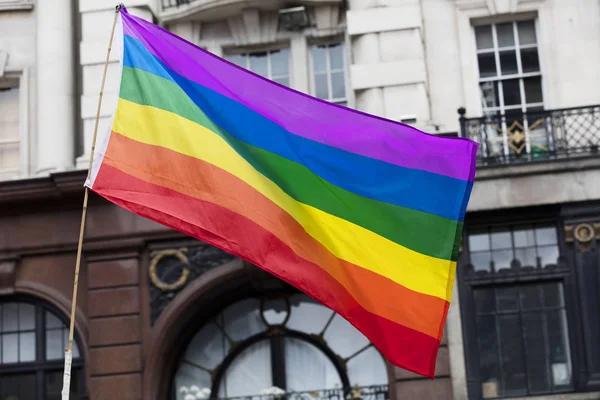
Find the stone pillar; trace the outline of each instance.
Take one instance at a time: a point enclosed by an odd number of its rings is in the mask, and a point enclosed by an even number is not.
[[[36,98],[37,116],[37,149],[36,174],[42,175],[67,169],[73,166],[74,158],[75,117],[74,113],[75,89],[75,74],[73,54],[74,26],[72,15],[72,2],[68,0],[56,0],[54,1],[38,1],[35,8],[36,20],[36,82],[37,94]]]

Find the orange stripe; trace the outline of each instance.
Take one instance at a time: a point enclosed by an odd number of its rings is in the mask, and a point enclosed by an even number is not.
[[[272,233],[288,245],[297,255],[319,266],[336,280],[368,311],[437,339],[441,339],[441,333],[448,302],[436,297],[416,292],[394,282],[385,277],[337,258],[315,239],[309,235],[295,219],[253,188],[233,175],[209,163],[160,147],[141,143],[113,132],[103,162],[131,175],[150,183],[171,189],[197,199],[217,204],[250,219]]]

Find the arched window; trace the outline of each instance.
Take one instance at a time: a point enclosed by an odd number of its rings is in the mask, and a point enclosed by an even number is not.
[[[217,317],[200,329],[190,342],[180,362],[175,378],[173,395],[176,400],[183,400],[203,398],[229,398],[284,393],[321,393],[325,391],[348,391],[352,388],[362,387],[366,391],[376,391],[387,399],[387,370],[383,357],[363,335],[339,315],[303,294],[295,294],[290,296],[263,298],[249,298],[233,304],[221,312]]]
[[[61,396],[64,364],[64,349],[68,344],[68,336],[69,332],[66,320],[47,304],[29,299],[0,299],[0,399],[5,400],[59,400]],[[70,399],[81,399],[84,392],[83,360],[80,355],[78,344],[74,342]]]

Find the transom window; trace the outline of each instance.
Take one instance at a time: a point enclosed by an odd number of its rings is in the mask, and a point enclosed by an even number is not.
[[[313,93],[316,97],[342,105],[347,105],[345,69],[344,48],[343,43],[334,43],[336,44],[315,45],[311,47],[311,55],[313,70]]]
[[[19,89],[17,80],[0,80],[0,180],[13,178],[20,176],[20,146],[21,144],[19,126]]]
[[[476,26],[475,30],[483,110],[485,114],[504,114],[511,111],[525,112],[543,109],[542,82],[535,27],[533,20],[502,23],[480,26]]]
[[[68,328],[64,321],[48,307],[41,303],[25,301],[5,301],[0,303],[0,400],[60,400],[63,380],[64,356],[64,349],[68,343]],[[74,342],[71,387],[71,399],[81,399],[84,393],[83,380],[83,361],[80,356],[78,344]]]
[[[289,57],[289,51],[286,47],[281,49],[265,51],[244,53],[236,54],[232,54],[225,56],[227,60],[251,71],[261,75],[285,86],[289,86],[290,82]]]
[[[178,400],[213,397],[224,398],[276,394],[349,389],[351,387],[362,387],[387,384],[387,371],[384,359],[368,340],[342,317],[303,294],[270,298],[250,298],[233,304],[218,315],[214,320],[203,327],[192,339],[180,362],[175,378],[173,397]]]

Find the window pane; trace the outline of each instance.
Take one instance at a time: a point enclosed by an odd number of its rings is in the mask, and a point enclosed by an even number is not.
[[[489,241],[489,236],[486,232],[481,234],[477,234],[469,235],[469,250],[474,251],[489,250],[490,246]]]
[[[4,334],[2,337],[2,363],[13,363],[18,362],[18,349],[19,351],[18,342],[18,334]]]
[[[261,52],[259,53],[253,53],[249,55],[250,59],[250,70],[263,76],[268,77],[268,69],[267,52]]]
[[[287,304],[285,300],[281,298],[276,298],[278,299],[266,300],[263,306],[263,314],[264,318],[269,325],[275,325],[282,324],[286,319],[288,315],[288,311]]]
[[[501,47],[514,46],[515,42],[514,43],[514,38],[513,23],[505,23],[503,24],[497,24],[496,29],[498,42],[498,46]]]
[[[55,315],[49,312],[46,312],[46,327],[47,329],[56,328],[61,328],[65,326]]]
[[[497,309],[500,311],[519,311],[519,296],[517,287],[512,287],[497,288],[496,291]]]
[[[535,247],[532,248],[523,248],[515,249],[515,259],[519,261],[522,267],[537,267],[537,260],[536,251]]]
[[[495,311],[496,307],[496,301],[493,289],[478,289],[474,291],[475,305],[477,313],[487,313]]]
[[[282,49],[280,50],[271,52],[271,72],[272,76],[288,75],[289,52],[288,49]]]
[[[497,75],[496,65],[494,53],[483,53],[478,55],[478,61],[480,77],[483,78],[489,77],[493,77]]]
[[[65,344],[63,341],[63,336],[62,329],[56,329],[52,330],[48,330],[46,333],[46,360],[53,360],[60,359],[64,358],[64,352]]]
[[[501,51],[499,54],[501,67],[501,71],[502,75],[508,75],[517,74],[518,72],[516,53],[514,50],[509,50],[507,51]]]
[[[559,251],[555,244],[554,246],[544,246],[538,248],[538,257],[540,258],[540,262],[542,267],[549,265],[555,265],[559,256]]]
[[[337,99],[345,97],[345,88],[344,73],[342,72],[331,73],[332,93],[332,98]]]
[[[534,21],[520,21],[518,23],[519,41],[520,45],[527,45],[536,43],[536,38]]]
[[[330,62],[330,68],[333,70],[339,70],[344,69],[343,44],[337,44],[329,46]]]
[[[540,68],[537,48],[528,48],[526,49],[521,49],[520,51],[521,55],[521,59],[522,69],[524,73],[535,72],[539,72]]]
[[[501,372],[499,367],[498,356],[497,332],[495,318],[494,316],[483,316],[477,318],[477,331],[480,360],[480,371],[483,395],[484,398],[497,397],[500,389],[501,376]]]
[[[316,92],[315,93],[316,97],[323,99],[329,99],[329,95],[327,78],[327,74],[318,74],[316,75],[315,76],[315,88]]]
[[[8,375],[0,376],[0,399],[5,400],[36,400],[36,383],[35,374],[15,374],[13,375]],[[46,399],[50,400],[54,399]]]
[[[541,82],[541,77],[532,77],[528,78],[523,78],[524,83],[526,102],[529,103],[541,103],[543,100]]]
[[[485,251],[481,252],[474,252],[470,254],[471,263],[476,271],[490,271],[492,257],[490,251]]]
[[[206,371],[184,362],[179,368],[175,377],[175,382],[176,400],[185,400],[187,394],[189,399],[192,395],[196,400],[198,392],[209,395],[212,383],[210,374]],[[203,398],[207,398],[210,396],[206,396]]]
[[[258,299],[249,299],[235,303],[223,311],[224,325],[224,329],[232,340],[242,340],[266,330],[266,326],[263,321],[259,311],[260,303]]]
[[[538,245],[543,245],[556,244],[557,242],[556,228],[552,227],[547,228],[536,228],[536,239]]]
[[[490,25],[486,26],[479,26],[475,27],[475,31],[477,47],[478,50],[489,49],[493,48],[493,41],[491,27]]]
[[[348,357],[357,351],[366,346],[369,342],[367,338],[350,324],[347,320],[336,314],[325,333],[324,338],[333,351],[343,358]]]
[[[28,362],[35,361],[35,349],[36,351],[35,342],[35,332],[30,332],[24,333],[19,334],[19,362]]]
[[[521,105],[521,99],[519,83],[519,79],[512,79],[510,80],[502,81],[504,104],[506,106],[517,105]]]
[[[286,326],[290,329],[296,330],[311,334],[318,334],[322,332],[333,313],[333,311],[305,295],[295,295],[290,298],[291,308],[291,314]]]
[[[246,62],[246,56],[241,54],[236,54],[232,55],[227,55],[226,59],[235,64],[244,68],[246,68],[247,67]]]
[[[285,338],[285,365],[287,391],[301,391],[320,390],[324,388],[332,388],[338,385],[341,387],[341,379],[332,361],[321,351],[313,345],[305,341],[294,338]]]
[[[499,99],[498,82],[484,82],[480,84],[482,96],[482,100],[485,108],[499,107],[500,103]]]
[[[502,361],[504,381],[503,395],[509,396],[524,395],[527,393],[527,388],[525,378],[523,347],[521,340],[521,326],[518,315],[503,315],[498,317],[498,327],[500,338],[500,349],[502,356]]]
[[[326,46],[312,46],[313,72],[327,72],[326,53]]]
[[[221,384],[220,390],[224,390],[225,397],[231,397],[260,394],[261,391],[272,386],[271,348],[269,341],[264,340],[250,346],[236,357],[225,373],[225,377]]]
[[[32,304],[20,303],[19,306],[19,328],[21,331],[26,330],[35,330],[35,308]]]
[[[349,378],[353,385],[361,386],[380,385],[388,384],[387,370],[383,359],[380,353],[373,347],[370,347],[350,360],[347,365]]]
[[[2,306],[2,332],[14,332],[18,331],[18,303],[4,303]]]
[[[492,257],[495,266],[495,270],[498,271],[502,269],[506,269],[510,268],[510,264],[513,258],[512,250],[497,250],[492,252]]]
[[[219,328],[213,322],[200,330],[192,340],[185,354],[185,359],[190,361],[205,368],[210,369],[214,368],[224,360],[226,352],[229,348],[229,344]]]
[[[508,249],[512,248],[511,233],[508,231],[498,231],[491,233],[491,244],[493,249]]]
[[[534,230],[529,228],[520,228],[513,231],[514,243],[516,248],[523,247],[533,247],[536,245],[535,241],[535,237]]]
[[[562,284],[558,283],[551,283],[543,285],[544,299],[544,305],[547,307],[564,307],[564,302],[563,289]]]
[[[548,324],[547,328],[548,332],[550,353],[550,359],[553,385],[555,389],[564,390],[572,387],[572,379],[570,353],[568,345],[569,341],[568,336],[567,323],[565,310],[557,310],[555,311],[549,311],[546,313]]]
[[[520,288],[520,294],[521,307],[523,310],[530,309],[536,309],[542,307],[542,285],[525,285]]]
[[[285,77],[286,78],[277,78],[273,79],[273,81],[278,83],[284,86],[289,86],[289,78]]]
[[[548,363],[545,345],[545,338],[543,313],[539,312],[522,313],[523,329],[525,344],[527,375],[531,395],[532,394],[538,394],[546,392],[550,390],[550,384],[548,374]]]

